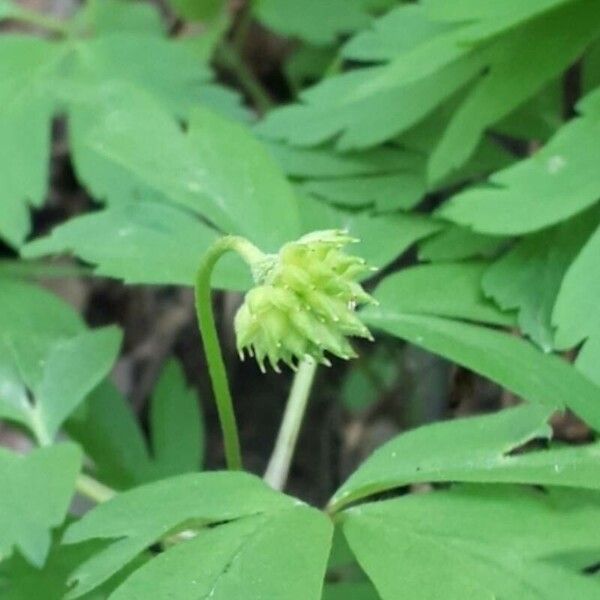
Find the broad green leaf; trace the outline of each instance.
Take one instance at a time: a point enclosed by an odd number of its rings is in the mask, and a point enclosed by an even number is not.
[[[378,62],[394,59],[400,55],[409,53],[416,47],[452,30],[454,26],[428,18],[424,13],[422,6],[415,5],[397,7],[373,22],[371,27],[357,34],[346,43],[342,49],[342,55],[347,59],[368,62]]]
[[[111,382],[105,381],[100,384],[86,399],[67,421],[65,428],[70,437],[81,445],[92,462],[94,475],[102,482],[116,489],[125,489],[143,481],[142,475],[149,470],[150,459],[145,439],[132,409]]]
[[[507,326],[514,325],[515,321],[514,317],[497,309],[492,302],[486,299],[481,291],[481,279],[488,266],[486,263],[442,263],[430,265],[422,265],[402,270],[384,279],[377,289],[376,296],[381,305],[377,315],[384,318],[389,313],[392,318],[399,313],[425,314],[456,318]]]
[[[326,516],[314,509],[304,506],[299,506],[266,515],[251,516],[219,527],[201,531],[197,537],[161,554],[130,576],[110,598],[117,600],[133,600],[151,597],[160,600],[190,600],[210,597],[215,600],[281,598],[292,600],[320,600],[326,563],[329,550],[332,527]]]
[[[301,3],[291,0],[257,0],[254,11],[258,19],[268,27],[284,35],[298,37],[310,43],[317,45],[329,44],[334,41],[339,34],[351,32],[368,24],[369,16],[361,4],[360,0],[329,0],[325,2],[318,0],[305,0]]]
[[[150,406],[150,416],[152,447],[152,454],[157,475],[166,476],[198,470],[203,462],[204,448],[203,425],[197,396],[193,389],[188,388],[181,365],[172,359],[165,367],[153,393]]]
[[[465,163],[475,149],[485,129],[507,115],[526,100],[533,96],[558,74],[576,60],[590,42],[600,35],[600,15],[594,2],[570,2],[562,10],[550,12],[520,29],[506,40],[499,41],[489,70],[484,77],[473,89],[455,114],[429,161],[428,170],[430,181],[437,181]],[[555,40],[550,53],[546,42],[549,38]],[[564,27],[565,22],[570,23],[567,31]]]
[[[63,522],[73,494],[76,478],[80,470],[82,458],[79,450],[73,444],[61,444],[50,447],[36,450],[27,455],[17,455],[0,447],[0,550],[0,559],[11,554],[13,547],[17,548],[27,560],[39,567],[44,564],[51,542],[50,530]]]
[[[78,23],[82,22],[97,35],[120,32],[154,34],[161,37],[165,34],[165,28],[160,14],[154,6],[148,3],[133,3],[126,0],[88,0],[81,13],[77,15]]]
[[[94,541],[72,546],[61,545],[59,541],[65,528],[61,528],[54,533],[52,545],[46,561],[42,568],[31,565],[18,554],[14,554],[11,558],[0,563],[0,594],[3,600],[31,600],[35,598],[42,598],[46,600],[63,600],[68,592],[67,580],[69,575],[77,565],[99,551],[106,545],[106,541]],[[111,591],[115,589],[128,574],[127,569],[109,580],[101,587],[82,597],[83,600],[107,600]],[[137,568],[144,559],[142,559],[131,568]]]
[[[121,489],[183,473],[196,472],[202,466],[204,449],[204,434],[202,418],[196,394],[187,387],[182,369],[177,361],[172,360],[167,363],[151,396],[149,425],[150,443],[146,443],[145,437],[128,403],[109,382],[103,382],[86,400],[80,409],[71,417],[66,428],[71,438],[80,443],[92,461],[95,476],[107,485]]]
[[[480,326],[442,318],[404,313],[382,303],[379,307],[366,310],[362,313],[364,321],[369,325],[406,340],[466,367],[498,383],[524,399],[554,409],[569,408],[596,430],[600,430],[600,389],[573,367],[556,356],[544,354],[529,343],[512,335]]]
[[[300,95],[303,103],[274,110],[258,125],[258,131],[267,137],[285,140],[295,145],[304,146],[316,145],[336,137],[338,149],[346,151],[369,147],[390,139],[414,125],[472,79],[482,66],[478,57],[468,57],[457,61],[430,75],[425,74],[417,79],[399,76],[394,61],[388,65],[363,68],[326,79]]]
[[[565,273],[585,242],[599,222],[597,209],[584,213],[552,229],[547,229],[524,238],[487,270],[482,280],[483,289],[488,297],[492,297],[504,310],[519,309],[519,326],[522,332],[527,335],[547,353],[554,348],[554,333],[551,321],[551,317],[557,294]]]
[[[39,286],[14,278],[0,276],[0,331],[2,335],[22,336],[34,333],[41,337],[55,339],[67,336],[73,336],[84,331],[85,326],[80,316],[68,305],[52,293]]]
[[[0,40],[0,177],[2,184],[0,195],[0,237],[13,246],[20,246],[30,231],[29,205],[38,207],[44,202],[47,191],[49,174],[51,119],[55,101],[52,92],[52,74],[64,57],[64,50],[57,45],[31,37],[4,34]]]
[[[413,483],[460,481],[494,483],[504,482],[600,489],[600,473],[597,467],[597,458],[600,452],[600,445],[596,443],[587,446],[569,447],[518,454],[511,454],[519,447],[536,438],[549,438],[552,430],[546,423],[551,411],[535,405],[525,405],[495,414],[437,423],[409,431],[384,444],[358,468],[334,495],[330,503],[331,509],[338,511],[346,505],[369,496]]]
[[[584,345],[579,352],[576,363],[577,368],[600,386],[600,312],[597,300],[600,289],[600,228],[590,238],[569,268],[561,285],[552,316],[552,321],[557,327],[555,341],[558,348],[570,348],[584,341]]]
[[[382,175],[370,177],[349,177],[344,179],[322,180],[309,181],[300,186],[302,191],[339,205],[353,207],[360,207],[375,206],[376,210],[380,212],[391,211],[399,209],[406,210],[411,209],[421,201],[426,191],[425,182],[422,174],[406,172],[389,175]]]
[[[31,429],[41,443],[49,443],[56,435],[62,424],[85,397],[109,372],[118,354],[122,333],[115,327],[107,327],[93,331],[85,331],[72,337],[66,337],[49,342],[47,338],[36,337],[36,332],[22,332],[23,338],[4,335],[0,338],[0,347],[6,356],[9,377],[5,384],[3,396],[0,400],[0,415],[19,421]]]
[[[30,284],[3,278],[0,295],[0,417],[20,422],[30,428],[41,441],[47,442],[55,436],[61,424],[85,397],[108,373],[117,355],[121,337],[119,331],[114,326],[88,332],[76,313],[52,295]]]
[[[96,274],[122,279],[128,283],[193,285],[201,257],[218,238],[218,234],[193,214],[166,203],[146,201],[115,206],[74,219],[54,229],[50,236],[35,240],[23,248],[22,257],[35,257],[66,252],[72,252],[82,259],[97,266]],[[222,260],[217,267],[213,280],[215,287],[240,290],[247,288],[252,281],[247,268],[235,255],[229,255]]]
[[[163,537],[194,526],[202,527],[248,517],[250,520],[240,521],[242,527],[253,527],[250,523],[263,520],[266,524],[279,515],[292,517],[293,512],[300,509],[297,501],[272,490],[256,477],[240,472],[214,472],[184,475],[143,486],[122,494],[110,501],[97,507],[69,528],[65,537],[65,543],[74,543],[95,538],[116,538],[115,542],[104,551],[97,554],[78,568],[72,579],[78,583],[71,597],[78,597],[97,586],[126,565],[143,551]],[[213,585],[218,582],[211,575],[216,557],[202,552],[191,557],[187,554],[186,545],[202,539],[211,532],[220,532],[210,536],[217,539],[223,536],[225,546],[218,573],[223,571],[229,559],[237,550],[229,546],[229,541],[240,541],[237,535],[234,540],[218,527],[210,530],[201,529],[198,537],[166,551],[153,569],[161,570],[165,561],[170,561],[169,554],[183,552],[182,560],[193,562],[194,568],[181,583],[185,586],[194,585],[189,582],[211,576]],[[248,575],[247,584],[256,579],[266,579],[269,574],[268,563],[260,561],[261,569],[257,573],[253,568]],[[324,572],[330,542],[322,541],[314,549],[317,554],[324,553],[321,567]],[[290,568],[301,567],[303,560],[310,560],[312,565],[317,564],[305,555],[304,559],[298,558]],[[322,525],[316,525],[324,537],[330,535]],[[135,574],[132,585],[145,580],[140,571],[140,580]],[[293,544],[293,533],[286,536],[288,545]],[[311,582],[312,576],[308,573],[307,582]],[[278,551],[282,551],[281,545],[277,544]],[[203,594],[210,593],[210,587]],[[297,578],[301,572],[295,571]]]
[[[468,488],[410,496],[399,499],[358,506],[344,512],[344,532],[359,562],[371,579],[383,600],[396,600],[403,597],[460,599],[505,598],[562,600],[566,596],[592,600],[598,596],[600,585],[598,580],[545,562],[553,554],[595,546],[598,534],[598,496],[569,492],[525,490],[506,488]]]
[[[480,234],[458,226],[450,226],[437,234],[427,239],[419,245],[419,259],[423,261],[454,261],[477,257],[488,257],[494,255],[506,242],[505,238]]]
[[[491,176],[488,186],[469,189],[454,196],[439,210],[442,216],[454,222],[479,232],[503,235],[526,233],[544,228],[564,220],[595,204],[600,196],[600,182],[595,167],[600,159],[600,120],[595,105],[600,94],[591,94],[579,106],[584,115],[563,126],[544,148],[530,157]]]
[[[420,153],[414,151],[394,148],[378,148],[361,152],[340,154],[330,147],[312,149],[306,148],[296,148],[282,144],[270,142],[267,147],[288,175],[298,182],[301,191],[328,201],[336,205],[351,207],[375,206],[378,211],[386,211],[411,208],[420,201],[425,194],[424,160]]]
[[[531,0],[527,3],[519,2],[519,0],[506,0],[502,3],[498,3],[491,0],[457,0],[450,2],[443,0],[424,0],[423,4],[427,15],[440,21],[457,22],[474,19],[488,19],[492,20],[509,19],[515,22],[521,22],[526,21],[544,12],[571,1],[572,0]]]
[[[185,119],[193,106],[201,100],[204,87],[210,84],[211,74],[207,66],[198,62],[190,50],[183,44],[152,33],[118,32],[108,32],[86,40],[72,43],[73,63],[71,70],[64,75],[62,91],[68,104],[77,103],[83,98],[95,95],[109,84],[119,82],[138,87],[150,95],[166,110]]]
[[[341,153],[330,147],[310,148],[299,148],[285,144],[272,141],[267,141],[266,146],[286,174],[292,178],[303,179],[326,179],[343,178],[357,176],[381,175],[407,171],[411,172],[422,168],[423,159],[420,153],[410,150],[383,147],[379,147],[369,150],[358,152]]]
[[[117,357],[122,337],[120,331],[115,327],[108,327],[99,330],[86,332],[56,344],[47,356],[39,382],[31,379],[26,382],[36,401],[32,417],[34,423],[39,424],[50,437],[54,437],[64,421],[85,397],[108,373]],[[17,359],[17,365],[21,364],[20,350]]]
[[[299,235],[299,220],[296,203],[291,187],[266,150],[242,125],[227,120],[199,106],[193,112],[186,135],[179,125],[152,97],[136,87],[119,84],[103,88],[99,97],[85,99],[86,110],[96,110],[93,126],[88,130],[85,145],[101,158],[104,173],[109,165],[118,169],[120,183],[125,171],[132,186],[143,182],[143,190],[149,189],[167,199],[200,215],[225,232],[243,234],[270,250],[275,250],[283,243]],[[95,188],[107,195],[112,189],[100,181]],[[269,226],[276,220],[278,227]]]

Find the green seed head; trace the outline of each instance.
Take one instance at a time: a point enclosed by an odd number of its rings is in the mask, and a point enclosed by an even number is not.
[[[234,319],[238,351],[243,359],[245,352],[255,357],[264,372],[266,359],[277,372],[281,360],[295,370],[298,362],[309,356],[326,366],[330,364],[325,355],[326,351],[345,360],[357,356],[346,338],[352,336],[372,339],[370,332],[355,314],[357,305],[376,302],[355,280],[358,275],[369,270],[363,259],[345,254],[342,249],[349,243],[357,241],[343,231],[327,230],[311,233],[283,246],[278,254],[261,261],[260,269],[253,269],[258,285],[248,292]]]

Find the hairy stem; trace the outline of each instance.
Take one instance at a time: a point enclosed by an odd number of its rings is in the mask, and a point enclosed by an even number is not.
[[[314,379],[318,363],[311,359],[305,359],[301,364],[295,376],[285,410],[283,419],[272,456],[269,462],[264,478],[272,487],[278,490],[283,490],[288,477],[290,467]]]
[[[214,268],[219,258],[229,251],[236,251],[250,265],[259,260],[264,256],[258,249],[245,239],[234,236],[226,236],[216,241],[204,256],[200,265],[197,276],[195,290],[195,297],[196,309],[199,327],[205,353],[223,435],[227,467],[231,470],[240,470],[242,466],[238,429],[225,366],[217,332],[212,304],[210,279]]]
[[[102,503],[111,499],[117,493],[113,489],[101,483],[90,476],[81,472],[77,478],[75,487],[78,493],[97,503]]]

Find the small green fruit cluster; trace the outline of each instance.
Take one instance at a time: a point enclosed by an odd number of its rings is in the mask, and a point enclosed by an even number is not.
[[[265,358],[279,372],[278,362],[282,361],[294,369],[301,360],[310,357],[320,363],[330,365],[325,352],[347,359],[357,356],[346,338],[351,335],[373,340],[369,331],[354,312],[357,305],[376,302],[355,280],[361,274],[370,269],[363,259],[345,254],[341,248],[356,240],[343,231],[327,230],[312,233],[283,246],[278,254],[269,257],[262,264],[258,285],[249,291],[235,318],[235,326],[238,350],[243,360],[245,349],[250,356],[255,356],[261,370],[265,370]]]

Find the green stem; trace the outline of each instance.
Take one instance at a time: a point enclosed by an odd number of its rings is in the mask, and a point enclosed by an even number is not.
[[[195,289],[196,309],[199,327],[205,353],[223,435],[227,465],[230,470],[238,470],[242,468],[242,463],[238,431],[229,384],[217,332],[212,304],[210,278],[215,265],[221,256],[229,251],[237,251],[250,266],[263,259],[263,253],[245,239],[233,236],[225,236],[216,241],[204,256],[200,265],[197,276]]]
[[[273,453],[268,465],[264,478],[272,487],[278,490],[282,490],[287,480],[292,459],[295,449],[302,422],[306,409],[310,392],[316,374],[317,364],[313,359],[305,359],[301,364],[295,376],[285,410],[283,419]]]
[[[116,495],[116,492],[111,488],[103,484],[91,477],[83,473],[80,473],[76,481],[76,489],[78,493],[97,503],[102,503],[109,500]]]
[[[259,113],[264,114],[273,106],[273,101],[267,92],[233,47],[227,41],[223,40],[219,48],[217,56],[223,66],[234,74],[237,78],[239,82],[253,102]]]
[[[14,13],[7,15],[7,19],[12,19],[23,22],[36,27],[61,35],[66,36],[71,32],[68,24],[58,19],[30,10],[22,8],[17,8]]]

